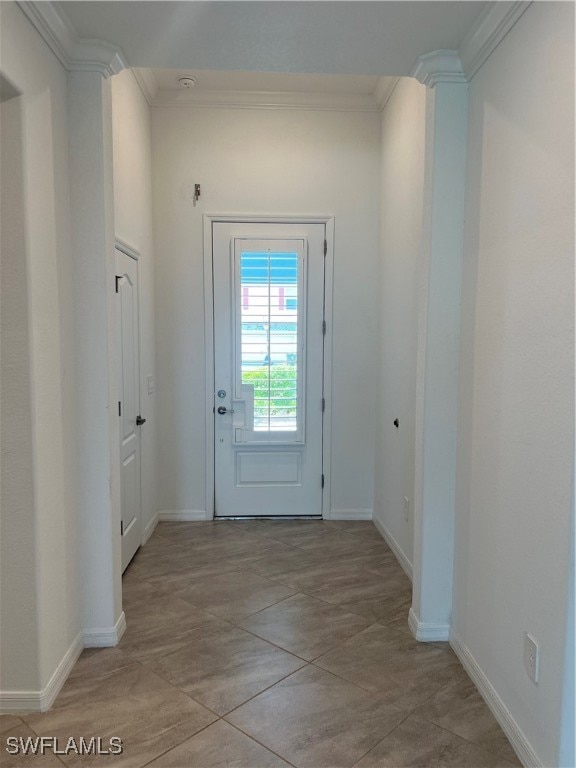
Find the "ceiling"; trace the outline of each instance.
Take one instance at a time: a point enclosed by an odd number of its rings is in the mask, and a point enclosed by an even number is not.
[[[196,78],[195,92],[207,90],[220,92],[224,91],[281,93],[296,92],[301,93],[360,94],[365,95],[374,93],[378,85],[380,78],[376,76],[356,75],[324,75],[259,72],[245,72],[225,70],[204,70],[185,68],[181,69],[152,69],[159,90],[180,90],[179,78],[186,76]]]
[[[101,2],[59,2],[80,37],[101,39],[120,47],[131,67],[164,69],[210,70],[211,90],[239,86],[217,85],[222,70],[237,71],[237,82],[241,88],[282,90],[295,87],[300,91],[320,85],[325,89],[346,87],[357,93],[372,88],[370,79],[333,80],[279,80],[272,85],[262,74],[256,87],[248,84],[248,72],[272,73],[381,76],[408,75],[420,54],[439,49],[457,49],[466,32],[487,4],[471,0],[447,2],[425,1],[373,2],[354,1],[278,0],[255,2],[248,0],[201,2],[196,1],[148,0],[141,2],[108,0]],[[169,77],[160,71],[159,78]]]

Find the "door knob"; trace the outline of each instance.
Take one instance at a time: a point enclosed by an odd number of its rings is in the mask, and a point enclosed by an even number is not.
[[[232,409],[228,410],[225,406],[219,406],[217,409],[218,414],[223,415],[227,413],[234,413],[234,410]]]
[[[147,420],[140,415],[139,414],[136,418],[136,425],[138,426],[142,426],[146,421]]]

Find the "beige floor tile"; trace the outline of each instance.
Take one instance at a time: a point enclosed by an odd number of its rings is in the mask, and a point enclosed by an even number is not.
[[[179,544],[172,544],[166,539],[166,543],[152,548],[147,544],[136,553],[126,575],[135,575],[144,578],[190,568],[194,566],[197,553],[191,551],[189,546],[183,546]]]
[[[384,541],[382,536],[372,521],[326,521],[328,526],[350,533],[357,535],[374,539],[378,541]]]
[[[354,563],[343,563],[339,560],[334,561],[328,560],[322,560],[311,565],[289,569],[275,575],[273,579],[297,590],[312,594],[314,590],[318,590],[347,577],[351,579],[360,573],[360,568]]]
[[[22,721],[19,716],[11,714],[2,714],[0,717],[0,734],[12,729],[22,724]]]
[[[169,539],[178,544],[188,544],[192,541],[197,540],[212,540],[220,538],[225,538],[233,536],[240,531],[234,531],[227,523],[222,521],[188,522],[181,522],[172,521],[159,523],[155,532],[160,538]]]
[[[307,540],[302,542],[297,546],[303,550],[309,552],[315,552],[323,556],[325,559],[352,552],[368,552],[381,554],[382,556],[386,555],[389,549],[383,540],[379,541],[369,538],[361,537],[340,530],[336,531],[331,531],[321,537],[311,537]]]
[[[227,716],[227,720],[299,768],[337,768],[351,766],[397,725],[406,716],[393,706],[332,675],[309,665],[290,676]]]
[[[110,648],[98,648],[86,649],[82,652],[67,681],[69,685],[74,685],[76,689],[80,689],[84,680],[89,688],[94,685],[95,678],[104,678],[118,673],[128,668],[140,665],[138,661],[123,652],[117,647]]]
[[[224,621],[198,607],[178,598],[156,590],[157,594],[151,595],[148,600],[136,606],[132,605],[126,606],[127,629],[118,647],[129,655],[145,663],[155,660],[197,639],[208,636],[226,625]]]
[[[238,628],[226,629],[211,637],[186,646],[164,658],[152,668],[176,686],[219,715],[223,715],[303,666],[302,660]]]
[[[144,576],[145,580],[159,590],[177,596],[182,592],[191,587],[207,579],[211,579],[223,573],[233,571],[237,571],[241,566],[212,558],[208,558],[203,561],[197,560],[193,567],[150,576]]]
[[[38,737],[29,727],[20,721],[15,727],[2,733],[0,740],[0,763],[3,768],[62,768],[63,764],[50,746],[41,752],[34,754],[32,744],[28,748],[27,754],[25,744],[28,739],[35,741]],[[12,755],[12,751],[18,747],[18,752]]]
[[[226,722],[220,721],[210,726],[182,744],[166,753],[149,764],[149,768],[289,768],[289,764]]]
[[[187,589],[179,592],[181,598],[222,618],[236,621],[253,613],[276,603],[292,595],[294,591],[282,585],[251,572],[235,570],[194,585]]]
[[[356,615],[308,596],[298,594],[278,604],[247,618],[239,623],[241,627],[276,645],[309,661],[346,640],[364,629],[368,623],[365,619]]]
[[[421,704],[448,683],[460,680],[465,674],[455,655],[449,650],[444,650],[416,641],[410,637],[387,627],[375,624],[337,648],[316,660],[317,665],[371,692],[380,694],[402,709],[410,710]]]
[[[411,597],[411,585],[404,573],[397,573],[386,576],[363,570],[357,569],[353,571],[345,569],[341,566],[340,572],[336,571],[326,574],[324,578],[317,581],[315,585],[309,584],[308,589],[313,595],[328,602],[337,603],[360,603],[377,599],[384,599],[392,597]]]
[[[385,738],[361,760],[356,764],[355,768],[431,768],[432,766],[440,768],[508,768],[510,764],[494,753],[488,751],[426,721],[410,716]]]
[[[228,551],[224,562],[231,567],[238,566],[236,567],[252,569],[252,564],[256,563],[263,557],[272,558],[299,551],[292,546],[270,538],[259,537],[262,539],[262,544],[257,547],[247,550]]]
[[[258,559],[251,562],[250,569],[256,573],[270,579],[274,579],[279,575],[298,568],[319,565],[326,561],[326,557],[321,553],[315,552],[306,552],[298,548],[290,547],[290,549],[281,554],[276,553],[264,554]]]
[[[39,735],[57,736],[61,741],[70,737],[79,738],[101,737],[105,742],[113,735],[123,740],[124,754],[105,761],[102,757],[69,755],[61,758],[67,765],[76,766],[111,765],[120,767],[138,768],[158,755],[175,746],[216,720],[215,715],[142,665],[137,664],[108,676],[82,677],[76,680],[68,680],[59,696],[53,709],[46,713],[25,716],[25,722]]]
[[[501,755],[514,764],[521,765],[507,738],[490,711],[470,678],[465,678],[442,689],[429,700],[415,710],[415,715],[430,721],[464,738]]]

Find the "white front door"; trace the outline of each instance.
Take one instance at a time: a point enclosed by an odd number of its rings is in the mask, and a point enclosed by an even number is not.
[[[140,440],[140,433],[139,350],[138,273],[138,261],[116,248],[116,328],[119,392],[118,412],[120,454],[121,498],[122,571],[126,568],[141,543]]]
[[[325,224],[282,224],[213,222],[214,337],[215,381],[214,409],[215,427],[215,515],[219,517],[262,516],[321,516],[322,510],[323,349]]]

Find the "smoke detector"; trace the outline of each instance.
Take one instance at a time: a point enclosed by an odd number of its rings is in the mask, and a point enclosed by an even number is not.
[[[195,77],[189,76],[184,76],[179,79],[179,87],[186,89],[192,89],[197,85],[197,81]]]

